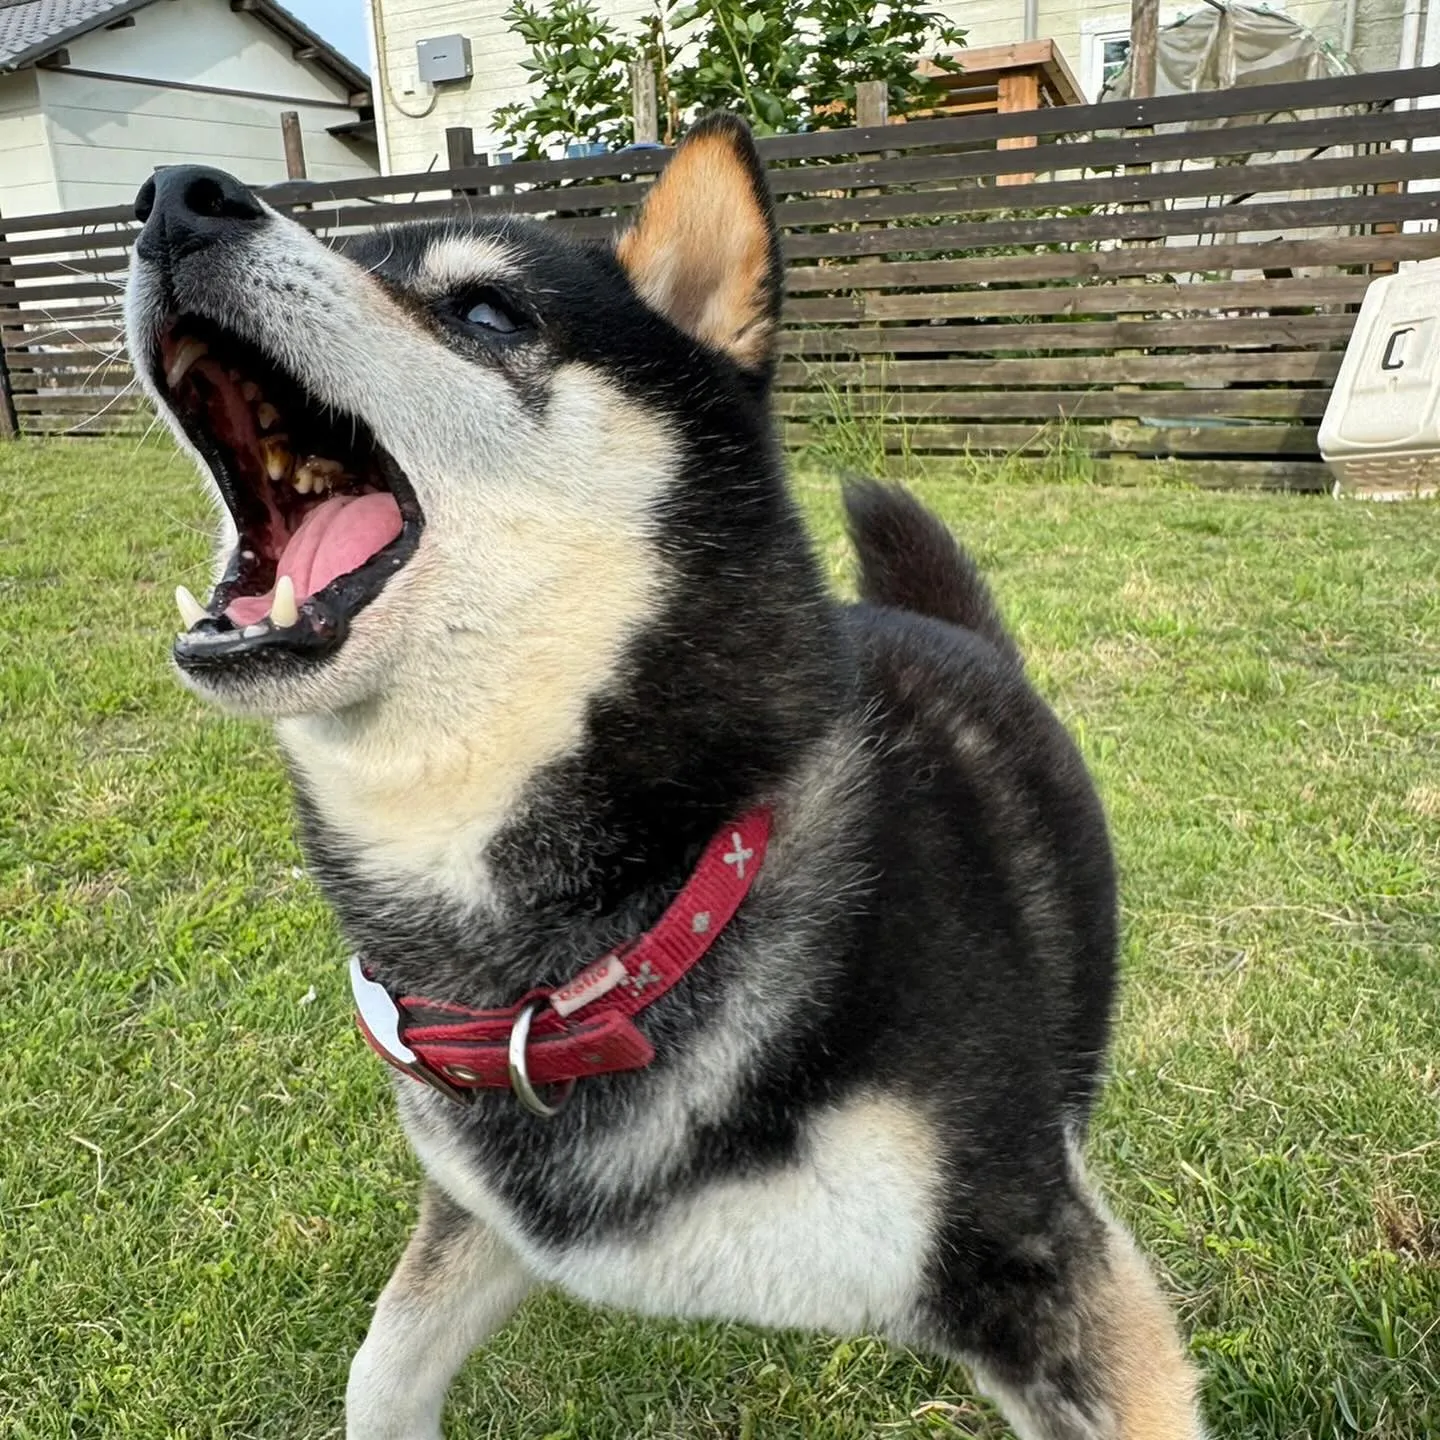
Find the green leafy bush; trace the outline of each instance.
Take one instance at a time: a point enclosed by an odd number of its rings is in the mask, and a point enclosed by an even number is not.
[[[498,108],[494,121],[508,143],[534,159],[572,142],[626,143],[630,138],[630,62],[643,57],[657,72],[663,139],[672,143],[698,115],[714,109],[739,110],[762,135],[853,124],[856,82],[884,81],[896,113],[935,103],[938,86],[916,74],[917,61],[927,56],[943,71],[956,68],[944,52],[964,44],[964,32],[914,0],[660,0],[633,36],[622,36],[589,0],[551,0],[545,5],[514,0],[505,18],[531,49],[524,66],[534,85],[533,98]]]

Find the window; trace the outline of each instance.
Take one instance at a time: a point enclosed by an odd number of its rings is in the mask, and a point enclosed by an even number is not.
[[[1131,41],[1127,35],[1122,37],[1099,37],[1100,54],[1099,58],[1100,72],[1100,90],[1105,89],[1124,67],[1128,59]]]
[[[1123,69],[1128,59],[1130,46],[1128,17],[1098,24],[1082,36],[1082,85],[1088,98],[1093,101],[1101,100],[1104,89]]]

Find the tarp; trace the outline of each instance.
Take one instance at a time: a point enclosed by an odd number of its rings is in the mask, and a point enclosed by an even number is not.
[[[1230,3],[1221,8],[1205,4],[1188,16],[1158,31],[1155,95],[1168,95],[1323,78],[1353,72],[1350,64],[1304,26],[1283,14]],[[1103,99],[1130,99],[1130,73],[1128,65],[1110,82]],[[1251,117],[1241,117],[1244,123],[1254,123]]]

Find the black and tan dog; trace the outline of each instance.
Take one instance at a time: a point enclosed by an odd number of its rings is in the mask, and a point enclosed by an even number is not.
[[[832,600],[787,489],[767,406],[783,277],[764,176],[745,127],[721,116],[697,126],[616,248],[582,247],[540,227],[502,220],[391,229],[333,251],[218,171],[177,167],[145,186],[127,304],[130,348],[163,415],[213,479],[226,515],[219,581],[205,606],[182,590],[177,666],[195,691],[237,712],[274,718],[297,788],[308,861],[360,953],[353,974],[366,1031],[397,1067],[401,1118],[429,1177],[420,1222],[350,1372],[351,1440],[434,1440],[451,1376],[536,1285],[652,1313],[882,1333],[967,1363],[1025,1438],[1191,1440],[1201,1434],[1191,1372],[1147,1266],[1084,1181],[1078,1155],[1103,1061],[1115,974],[1116,896],[1103,816],[1076,751],[1028,682],[980,578],[937,521],[901,492],[865,484],[848,495],[863,603]]]

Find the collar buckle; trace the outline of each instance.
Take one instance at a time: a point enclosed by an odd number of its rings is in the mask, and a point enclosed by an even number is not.
[[[389,991],[366,974],[361,957],[358,953],[351,957],[349,964],[350,977],[358,1024],[372,1048],[394,1068],[458,1103],[468,1103],[469,1096],[426,1065],[400,1037],[400,1011]]]

